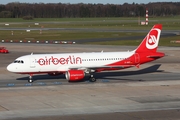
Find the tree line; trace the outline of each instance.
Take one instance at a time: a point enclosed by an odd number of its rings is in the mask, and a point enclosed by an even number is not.
[[[144,4],[140,4],[134,3],[130,4],[126,3],[122,4],[82,4],[84,3],[74,4],[54,3],[46,3],[48,4],[40,3],[25,3],[13,2],[5,5],[1,4],[0,5],[0,18],[22,18],[25,16],[30,16],[34,18],[69,18],[90,17],[130,17],[145,16],[146,12],[146,9],[148,9],[149,16],[171,16],[180,15],[180,2],[159,2]]]

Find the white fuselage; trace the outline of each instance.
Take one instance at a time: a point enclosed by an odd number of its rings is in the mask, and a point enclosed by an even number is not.
[[[20,73],[35,72],[47,72],[58,71],[62,72],[66,71],[70,69],[85,69],[90,67],[91,68],[95,67],[96,68],[100,68],[109,64],[115,63],[119,61],[121,61],[128,58],[134,54],[134,52],[96,52],[94,53],[74,53],[54,54],[38,54],[26,55],[18,58],[14,61],[18,61],[13,63],[12,63],[6,68],[8,69],[12,72]]]

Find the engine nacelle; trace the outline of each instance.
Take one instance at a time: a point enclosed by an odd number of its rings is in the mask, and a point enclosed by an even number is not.
[[[70,82],[73,81],[78,81],[82,80],[85,76],[85,74],[83,70],[70,70],[66,72],[65,75],[66,79],[70,81]]]

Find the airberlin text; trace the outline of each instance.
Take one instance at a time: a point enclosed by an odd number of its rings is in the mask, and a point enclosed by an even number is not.
[[[66,57],[61,57],[59,58],[51,56],[52,57],[46,57],[46,56],[43,58],[41,58],[36,62],[40,63],[38,64],[42,66],[45,65],[58,65],[73,64],[82,64],[82,59],[79,57],[70,56]]]

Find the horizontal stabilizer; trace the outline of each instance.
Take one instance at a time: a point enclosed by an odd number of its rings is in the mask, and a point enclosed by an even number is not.
[[[146,57],[151,58],[160,58],[165,56],[165,54],[164,53],[156,52],[154,55],[152,54]]]
[[[162,56],[154,55],[156,56],[148,56],[148,58],[160,58],[164,56]]]

